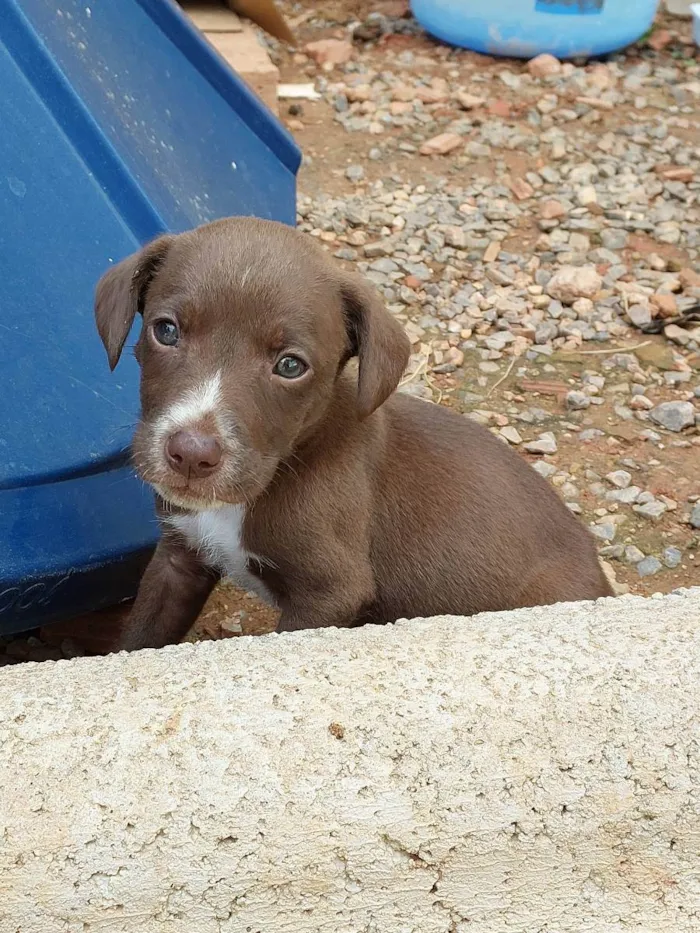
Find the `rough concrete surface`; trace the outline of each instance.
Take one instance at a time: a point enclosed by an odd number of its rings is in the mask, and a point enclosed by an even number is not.
[[[643,931],[687,931],[700,929],[700,589],[657,599],[628,598],[458,619],[437,619],[350,631],[331,630],[179,646],[156,652],[30,665],[0,671],[0,933],[459,933]]]

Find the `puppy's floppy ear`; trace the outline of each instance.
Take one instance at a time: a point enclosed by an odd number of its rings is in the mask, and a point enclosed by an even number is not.
[[[172,236],[162,236],[108,270],[99,281],[95,295],[95,316],[98,332],[107,352],[110,368],[114,370],[137,312],[142,313],[147,289],[172,242]]]
[[[350,343],[351,355],[359,357],[358,400],[358,413],[361,419],[366,418],[384,402],[398,386],[410,356],[410,343],[401,325],[389,313],[376,290],[361,278],[347,275],[341,279],[341,291],[347,331]]]

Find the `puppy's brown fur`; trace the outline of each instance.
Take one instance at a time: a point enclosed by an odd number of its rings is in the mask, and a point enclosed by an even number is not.
[[[144,315],[136,353],[142,368],[142,417],[133,446],[138,470],[157,489],[163,536],[145,578],[119,647],[129,649],[178,641],[191,626],[220,574],[233,566],[236,578],[265,592],[281,611],[280,630],[391,621],[401,617],[464,614],[611,595],[589,535],[534,470],[487,430],[450,411],[394,392],[409,357],[406,335],[365,281],[343,273],[309,238],[280,224],[236,217],[155,242],[106,273],[97,288],[95,318],[113,368],[137,313]],[[181,432],[216,446],[221,460],[190,470],[165,453],[171,438]],[[309,368],[298,378],[281,378],[275,366],[290,354]],[[155,336],[163,319],[178,327],[178,345],[164,347]]]

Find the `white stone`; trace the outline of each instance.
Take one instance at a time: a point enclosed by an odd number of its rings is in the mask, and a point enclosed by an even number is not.
[[[602,284],[602,278],[592,266],[562,266],[551,278],[546,287],[547,294],[565,304],[571,304],[579,298],[593,298],[600,289]]]

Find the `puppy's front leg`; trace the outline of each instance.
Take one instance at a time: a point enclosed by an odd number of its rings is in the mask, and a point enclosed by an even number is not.
[[[368,610],[374,601],[374,583],[371,571],[368,567],[352,574],[350,580],[346,577],[305,578],[289,588],[288,596],[282,602],[280,619],[277,632],[288,632],[311,628],[328,627],[352,627],[368,622]]]
[[[155,648],[179,642],[195,622],[218,579],[217,575],[204,565],[193,551],[188,549],[180,537],[167,531],[158,545],[141,581],[134,605],[114,650],[132,651],[148,647]]]

